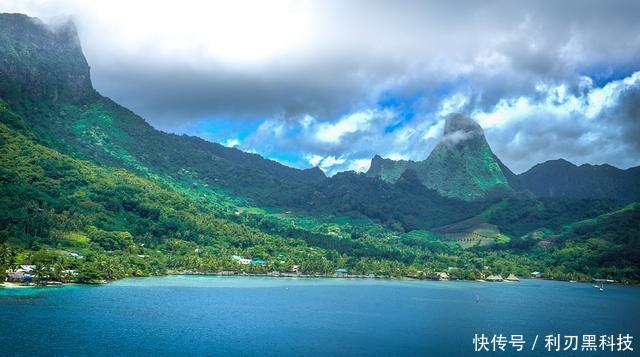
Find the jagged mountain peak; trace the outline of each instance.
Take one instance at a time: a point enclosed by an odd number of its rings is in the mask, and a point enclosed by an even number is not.
[[[407,161],[396,161],[374,157],[368,175],[378,177],[389,182],[396,182],[406,170],[414,170],[422,183],[427,187],[436,190],[442,195],[465,200],[473,200],[484,197],[492,191],[508,187],[508,183],[503,170],[503,166],[495,156],[487,143],[481,126],[472,119],[461,114],[452,114],[446,119],[444,135],[426,160],[417,162]]]
[[[37,19],[19,14],[0,14],[0,99],[5,101],[33,127],[37,129],[43,140],[65,153],[71,154],[103,164],[165,175],[188,184],[200,182],[223,189],[228,193],[268,205],[282,201],[272,192],[302,191],[306,185],[320,183],[327,178],[320,169],[299,170],[262,157],[191,136],[169,134],[156,130],[140,117],[95,91],[91,82],[89,66],[84,56],[75,25],[69,21],[50,26]]]
[[[443,136],[439,142],[437,149],[439,149],[445,146],[469,146],[477,148],[481,146],[487,145],[482,127],[474,120],[469,117],[462,114],[452,114],[445,120],[445,127]]]
[[[20,14],[0,14],[0,72],[3,76],[0,80],[0,96],[13,105],[19,104],[26,99],[54,103],[86,103],[99,97],[93,88],[90,77],[90,70],[83,53],[75,26],[71,20],[50,27],[37,19]]]
[[[472,119],[461,114],[452,114],[446,119],[444,135],[427,159],[419,167],[417,171],[424,184],[428,187],[434,189],[447,196],[468,200],[473,200],[485,197],[491,192],[508,187],[508,183],[499,161],[493,153],[485,138],[483,130],[479,124]]]
[[[445,122],[444,136],[451,135],[457,133],[461,133],[469,135],[484,135],[483,130],[479,124],[474,120],[469,117],[459,113],[455,113],[448,116]]]

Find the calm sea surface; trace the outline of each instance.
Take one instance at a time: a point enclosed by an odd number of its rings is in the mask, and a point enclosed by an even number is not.
[[[615,352],[611,355],[640,355],[640,288],[607,285],[602,293],[589,284],[528,280],[517,283],[500,283],[271,278],[170,276],[155,278],[129,279],[102,286],[71,286],[51,288],[0,288],[0,355],[216,355],[331,356],[354,355],[415,356],[480,355],[568,355],[595,356],[602,352],[545,352],[544,335],[608,335],[629,334],[634,336],[634,352]],[[474,352],[474,334],[485,336],[523,334],[526,352],[515,353],[508,344],[505,352]],[[533,353],[529,351],[537,334],[539,339]]]

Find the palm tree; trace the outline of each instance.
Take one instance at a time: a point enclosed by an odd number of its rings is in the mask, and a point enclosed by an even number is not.
[[[107,258],[97,262],[97,267],[99,271],[103,274],[106,280],[113,280],[121,277],[124,273],[116,260],[112,258]]]
[[[48,279],[50,275],[50,267],[47,266],[43,263],[37,263],[33,271],[33,275],[36,280],[41,281]]]
[[[62,261],[62,260],[59,259],[52,263],[51,270],[51,278],[56,281],[61,281],[65,279],[64,273],[65,267]]]
[[[16,253],[15,250],[10,247],[5,243],[3,243],[0,247],[0,265],[12,268],[15,264]]]

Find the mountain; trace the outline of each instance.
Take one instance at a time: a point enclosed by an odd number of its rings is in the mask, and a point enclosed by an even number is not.
[[[280,209],[266,210],[254,202],[288,202],[304,205],[307,198],[327,196],[319,191],[328,180],[319,169],[297,170],[264,158],[192,137],[167,134],[154,129],[138,116],[98,93],[91,86],[88,68],[71,23],[51,30],[37,20],[18,14],[1,14],[0,19],[0,218],[0,279],[4,282],[5,271],[17,264],[34,264],[51,279],[96,282],[130,276],[153,275],[189,270],[214,272],[224,270],[264,273],[270,270],[289,271],[296,264],[304,273],[331,274],[344,266],[354,273],[403,274],[411,263],[425,261],[428,252],[403,246],[396,240],[385,238],[389,231],[365,218],[360,218],[355,228],[342,217],[332,217],[327,222],[320,216],[300,216]],[[262,260],[264,264],[242,266],[231,258],[235,255]],[[64,276],[65,269],[77,271],[76,277]],[[343,219],[339,225],[332,221]]]
[[[473,120],[459,114],[452,114],[445,122],[444,136],[425,161],[417,169],[418,176],[425,185],[436,190],[444,195],[469,200],[484,197],[490,192],[508,187],[507,180],[495,156],[491,150],[485,138],[482,128]]]
[[[74,26],[70,23],[54,28],[47,27],[37,20],[22,15],[4,14],[0,16],[0,30],[3,39],[0,54],[0,72],[6,74],[0,84],[0,93],[10,108],[25,120],[38,142],[64,154],[100,165],[123,168],[145,178],[169,178],[186,187],[211,191],[228,199],[245,205],[290,210],[312,216],[347,215],[366,218],[404,229],[426,228],[474,216],[486,203],[461,206],[457,199],[443,197],[428,187],[418,188],[410,185],[416,182],[408,172],[402,182],[387,183],[361,175],[345,173],[328,179],[319,168],[303,170],[288,167],[255,154],[247,153],[194,137],[164,133],[155,129],[139,116],[96,92],[92,87],[87,63],[84,58]]]
[[[422,184],[437,191],[443,195],[468,201],[481,199],[494,195],[500,196],[511,190],[520,191],[527,191],[540,198],[595,199],[613,199],[624,203],[640,201],[640,166],[623,170],[607,164],[601,165],[586,164],[577,166],[563,159],[551,160],[534,166],[526,172],[516,175],[493,154],[479,125],[469,118],[456,114],[446,119],[444,136],[428,157],[422,161],[389,160],[376,155],[372,160],[367,176],[393,183],[407,170],[415,170]]]
[[[378,155],[375,155],[371,161],[370,166],[366,174],[367,176],[380,178],[381,180],[386,182],[395,183],[408,168],[413,169],[417,163],[413,161],[385,159]]]
[[[141,174],[156,174],[167,175],[186,184],[204,184],[216,187],[234,196],[245,198],[262,205],[280,205],[287,200],[272,193],[279,192],[284,196],[296,197],[296,193],[308,185],[326,180],[324,173],[318,168],[303,170],[294,169],[255,154],[247,153],[194,137],[164,133],[155,129],[139,116],[96,92],[92,87],[88,65],[83,55],[75,28],[71,22],[52,28],[33,18],[18,14],[0,14],[0,96],[31,125],[41,141],[64,153],[110,166],[121,166]]]
[[[640,201],[640,166],[623,170],[606,164],[602,165],[594,165],[586,164],[577,166],[563,159],[549,161],[536,165],[529,170],[517,176],[518,185],[540,197],[565,197],[586,199],[591,198],[612,198],[624,202]]]
[[[91,85],[90,72],[72,22],[51,29],[36,19],[17,14],[0,14],[0,274],[17,263],[35,264],[57,278],[64,269],[78,270],[77,281],[90,282],[184,270],[211,272],[226,270],[254,272],[289,271],[294,264],[307,273],[331,274],[338,268],[348,268],[350,272],[391,276],[418,276],[456,266],[461,278],[476,279],[483,275],[476,267],[488,266],[494,273],[544,271],[547,276],[564,278],[580,270],[579,279],[597,275],[640,281],[636,260],[625,251],[636,252],[637,206],[607,219],[607,214],[621,209],[620,200],[634,200],[637,169],[619,170],[609,166],[539,165],[523,175],[515,175],[493,154],[478,124],[458,114],[447,119],[444,137],[426,160],[418,162],[385,160],[376,155],[368,173],[342,172],[328,179],[318,168],[301,170],[202,139],[159,132],[134,113],[98,93]],[[567,227],[594,219],[599,223],[595,230],[565,232]],[[263,261],[265,265],[241,266],[231,258],[236,254]],[[562,258],[577,251],[591,263],[571,266]],[[567,244],[550,244],[556,237],[566,237]],[[584,250],[592,244],[598,250]]]
[[[102,164],[126,168],[142,175],[166,175],[186,185],[205,185],[215,188],[231,197],[261,206],[305,209],[317,212],[318,208],[305,203],[313,191],[325,192],[334,185],[318,168],[298,170],[261,157],[194,137],[164,133],[155,129],[139,116],[98,93],[92,87],[89,67],[84,57],[73,23],[69,22],[53,28],[45,26],[39,20],[18,14],[0,14],[0,97],[30,124],[41,142],[63,153]],[[544,164],[518,176],[514,175],[492,152],[479,125],[470,119],[459,115],[453,115],[446,120],[444,136],[425,161],[395,161],[374,157],[367,175],[394,184],[408,168],[414,171],[423,185],[447,197],[469,201],[504,195],[510,188],[530,191],[540,197],[601,198],[638,199],[638,193],[632,184],[639,170],[595,169],[593,174],[586,174],[582,168],[570,174],[571,179],[563,179],[553,166],[545,169]],[[329,207],[323,207],[323,211],[334,211]]]
[[[364,174],[351,171],[339,173],[322,184],[316,186],[313,192],[303,196],[303,201],[318,209],[312,212],[322,212],[335,215],[363,216],[372,219],[396,230],[403,231],[408,231],[416,229],[427,229],[466,219],[476,215],[492,203],[483,201],[468,202],[453,198],[442,196],[437,192],[423,185],[414,170],[407,170],[393,183],[371,178]]]
[[[20,14],[0,14],[0,79],[0,96],[9,102],[23,102],[28,99],[33,105],[41,101],[55,103],[85,103],[97,98],[98,94],[92,87],[88,65],[83,55],[74,24],[70,21],[58,26],[53,30],[45,26],[40,20]]]
[[[443,195],[468,201],[483,198],[493,192],[508,189],[509,185],[507,175],[513,175],[497,158],[493,153],[486,140],[482,129],[474,120],[459,114],[454,114],[446,118],[444,135],[427,159],[418,162],[385,160],[378,156],[374,157],[367,175],[373,177],[377,177],[388,182],[395,182],[405,170],[414,170],[423,185],[437,191]]]

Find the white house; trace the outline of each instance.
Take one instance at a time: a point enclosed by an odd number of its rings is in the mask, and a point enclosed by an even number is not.
[[[78,275],[77,271],[75,270],[69,269],[67,270],[63,270],[63,272],[62,273],[68,277],[74,277]]]
[[[7,280],[10,281],[20,281],[23,279],[27,278],[31,279],[32,275],[32,273],[35,269],[35,265],[20,265],[18,268],[13,271],[12,270],[8,270],[6,271],[7,275]]]
[[[252,260],[251,259],[247,259],[241,256],[235,255],[234,256],[233,254],[232,259],[239,263],[243,265],[247,265],[251,264]]]
[[[32,273],[36,266],[34,265],[20,265],[16,272],[20,272],[28,274]]]

